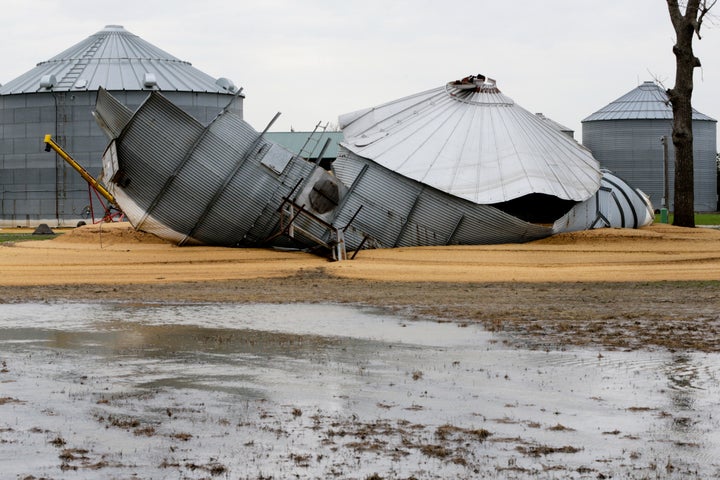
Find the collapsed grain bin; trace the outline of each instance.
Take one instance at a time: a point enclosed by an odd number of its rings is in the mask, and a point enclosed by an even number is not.
[[[649,223],[647,204],[638,192],[615,194],[616,183],[605,181],[595,158],[584,148],[539,117],[519,107],[487,78],[474,75],[432,90],[340,117],[345,139],[330,172],[269,140],[228,109],[204,126],[156,91],[133,113],[105,90],[100,90],[94,114],[111,140],[103,158],[104,181],[135,227],[182,244],[208,244],[241,246],[298,244],[313,247],[347,248],[522,242],[544,237],[560,231],[607,226],[637,227]],[[623,212],[626,206],[638,210],[631,222]],[[610,193],[611,202],[599,201],[598,192]]]
[[[214,78],[147,42],[117,25],[108,25],[103,29],[0,87],[0,226],[29,226],[45,223],[55,226],[73,226],[80,220],[86,219],[91,202],[98,202],[89,194],[86,182],[59,157],[45,153],[42,137],[49,133],[88,170],[95,175],[100,172],[102,154],[107,143],[106,138],[93,120],[91,113],[101,86],[112,92],[121,103],[134,109],[141,104],[150,91],[163,91],[167,97],[205,125],[239,93],[233,83],[225,78]],[[238,98],[229,108],[242,117],[242,98]]]
[[[631,188],[629,196],[617,195],[618,204],[608,205],[612,211],[599,212],[595,197],[601,187],[602,172],[590,152],[545,118],[528,112],[499,90],[495,81],[479,74],[433,89],[339,117],[345,139],[333,167],[338,177],[354,191],[356,204],[381,204],[364,230],[384,239],[384,245],[433,245],[455,243],[473,244],[524,241],[565,230],[612,226],[636,227],[649,223],[646,200]],[[637,209],[637,222],[630,221],[619,210]],[[584,224],[575,221],[582,217],[588,221]],[[578,215],[577,208],[590,213]]]
[[[589,149],[602,166],[611,170],[649,195],[654,205],[658,207],[665,205],[672,211],[674,194],[674,150],[672,142],[672,109],[665,90],[653,82],[647,81],[584,119],[582,123],[582,143]],[[694,163],[695,211],[717,211],[716,120],[693,109],[692,115]],[[667,171],[665,167],[663,138],[667,144]],[[667,203],[665,203],[665,180],[666,176],[668,185]]]

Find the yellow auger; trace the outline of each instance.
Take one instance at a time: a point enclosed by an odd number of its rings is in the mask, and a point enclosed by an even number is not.
[[[86,170],[79,164],[53,140],[51,135],[47,134],[44,138],[44,143],[46,144],[45,151],[49,152],[52,149],[77,171],[90,185],[94,189],[108,201],[112,206],[119,208],[113,195],[109,192]]]

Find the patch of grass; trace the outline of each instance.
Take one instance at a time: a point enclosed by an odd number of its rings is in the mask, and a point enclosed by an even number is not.
[[[552,454],[561,453],[567,453],[571,454],[579,452],[582,449],[571,446],[555,447],[544,445],[534,445],[529,447],[521,446],[516,447],[516,450],[526,455],[537,457],[544,456]]]
[[[308,454],[296,454],[290,453],[290,457],[294,462],[297,466],[301,467],[306,468],[310,466],[310,462],[312,457]]]
[[[156,431],[154,427],[150,426],[145,426],[147,427],[139,428],[135,429],[133,432],[135,436],[146,436],[150,437],[155,435]]]
[[[0,233],[0,244],[7,243],[27,241],[40,240],[45,240],[52,239],[58,236],[58,234],[48,235],[35,235],[31,233]]]
[[[454,439],[458,441],[466,442],[468,439],[473,438],[481,442],[487,439],[491,434],[488,430],[481,428],[474,428],[476,429],[458,427],[450,424],[445,424],[438,427],[435,432],[437,438],[443,441]]]
[[[60,459],[66,461],[79,460],[77,459],[83,460],[87,460],[89,459],[86,455],[90,452],[86,449],[70,448],[72,449],[64,449],[59,456]]]
[[[695,213],[695,225],[720,225],[720,212],[713,213]],[[674,217],[673,213],[668,213],[668,223],[672,224]],[[655,222],[660,223],[661,215],[656,213],[655,218]]]
[[[553,426],[548,428],[548,430],[553,431],[574,431],[574,429],[567,427],[558,423],[557,425]]]
[[[445,458],[452,454],[452,451],[441,445],[425,445],[420,447],[420,451],[425,455],[430,457],[441,458]]]
[[[59,448],[60,447],[62,447],[66,445],[66,442],[62,437],[58,436],[56,438],[49,442],[52,445]]]

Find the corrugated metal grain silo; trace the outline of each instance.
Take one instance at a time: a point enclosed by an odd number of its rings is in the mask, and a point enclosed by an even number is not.
[[[575,205],[594,196],[600,186],[601,174],[597,162],[588,151],[543,117],[530,113],[501,92],[492,79],[478,75],[370,108],[342,115],[339,121],[345,137],[333,166],[336,175],[353,193],[351,200],[365,207],[354,223],[384,246],[502,243],[524,241],[552,234],[548,226],[564,215]],[[351,208],[340,215],[346,215],[355,210]]]
[[[673,210],[674,186],[674,149],[672,143],[672,110],[665,90],[653,82],[647,81],[639,86],[586,118],[582,122],[582,134],[583,144],[590,149],[603,168],[607,168],[647,194],[656,208],[661,207],[664,194],[664,156],[662,138],[666,136],[668,147],[668,182],[669,186],[668,209]],[[716,120],[693,109],[694,166],[695,211],[713,211],[717,210],[716,131]]]
[[[481,76],[471,76],[441,87],[339,117],[345,139],[340,145],[331,172],[272,141],[226,109],[205,127],[156,91],[134,113],[101,88],[94,115],[111,142],[103,155],[103,182],[134,227],[180,244],[203,244],[233,246],[301,246],[332,250],[334,258],[344,258],[348,248],[523,242],[565,231],[608,226],[632,228],[649,224],[652,217],[645,197],[618,179],[601,171],[589,151],[546,121],[521,108],[498,90],[493,81]]]
[[[239,94],[233,82],[225,78],[215,78],[158,48],[117,25],[108,25],[102,30],[37,66],[19,77],[0,86],[0,226],[30,226],[44,223],[60,226],[73,226],[86,216],[90,201],[86,182],[57,155],[44,152],[43,135],[50,134],[92,174],[97,175],[102,167],[101,158],[108,140],[91,116],[99,88],[103,87],[133,110],[143,102],[151,91],[158,90],[202,123],[207,124]],[[242,117],[242,98],[237,98],[229,108]],[[101,204],[93,201],[96,212]]]

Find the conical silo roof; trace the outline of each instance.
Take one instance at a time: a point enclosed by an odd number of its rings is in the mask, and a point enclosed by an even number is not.
[[[112,91],[133,90],[160,90],[223,93],[233,94],[237,88],[226,78],[217,79],[193,67],[190,63],[177,58],[117,25],[108,25],[103,29],[46,61],[40,62],[31,70],[0,87],[0,95],[53,91],[76,91],[97,90],[101,87]]]
[[[589,151],[536,115],[524,109],[499,91],[494,81],[478,75],[368,109],[342,115],[339,122],[346,139],[342,145],[355,154],[374,161],[400,174],[453,195],[480,204],[494,204],[537,193],[551,195],[565,200],[584,201],[599,189],[601,175],[598,164]]]
[[[645,81],[639,86],[582,120],[582,122],[611,120],[630,120],[645,119],[660,120],[673,118],[673,112],[666,91],[653,81]],[[715,121],[714,119],[693,109],[692,120],[700,120]]]

